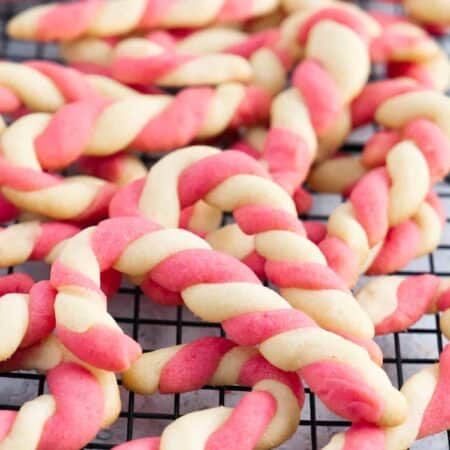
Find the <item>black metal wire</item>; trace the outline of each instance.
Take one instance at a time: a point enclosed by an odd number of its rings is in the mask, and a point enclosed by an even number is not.
[[[145,326],[164,327],[175,331],[175,343],[182,343],[185,331],[189,329],[209,334],[224,335],[220,325],[201,322],[185,316],[184,308],[178,307],[174,319],[162,319],[158,317],[144,317],[141,311],[143,303],[149,300],[144,298],[140,289],[123,285],[118,293],[132,302],[132,314],[115,316],[118,323],[138,341],[141,337],[141,331]],[[92,443],[86,446],[87,449],[109,449],[123,441],[142,436],[136,436],[137,420],[145,420],[149,425],[156,422],[167,423],[182,415],[182,395],[173,395],[173,404],[170,412],[160,410],[145,412],[139,411],[137,405],[139,396],[122,389],[125,398],[119,420],[124,420],[120,436],[115,439],[109,431],[102,431]],[[10,40],[5,32],[5,23],[16,13],[17,9],[41,2],[31,0],[26,2],[5,2],[0,5],[0,58],[20,61],[39,58],[59,60],[52,46],[32,43],[17,43]],[[312,450],[317,450],[325,444],[330,428],[344,430],[350,423],[336,418],[327,419],[320,418],[319,402],[307,387],[305,407],[309,407],[309,416],[301,420],[299,427],[303,441],[309,439]],[[408,365],[418,365],[434,363],[437,359],[425,357],[408,358],[403,355],[401,342],[404,335],[435,335],[438,353],[442,351],[444,343],[440,332],[438,316],[436,315],[433,327],[416,327],[393,335],[395,356],[384,358],[384,363],[389,366],[395,366],[397,383],[400,387],[405,379],[404,370]],[[14,373],[0,374],[0,383],[19,381],[36,383],[36,395],[41,395],[45,389],[45,376],[34,373]],[[406,270],[398,272],[403,275],[413,275],[423,272],[433,273],[439,276],[450,276],[450,270],[436,270],[435,255],[442,251],[450,250],[450,244],[441,244],[434,254],[428,256],[428,270]],[[217,403],[208,406],[225,405],[230,395],[234,395],[248,391],[247,388],[232,386],[219,387],[205,386],[200,392],[217,391]],[[304,219],[325,221],[329,218],[327,214],[313,213],[302,217]],[[343,150],[349,152],[359,152],[362,148],[363,143],[348,143]],[[20,409],[20,403],[8,403],[0,397],[0,409]],[[443,200],[450,199],[450,187],[440,189],[439,195]],[[371,0],[360,0],[360,5],[366,8],[374,4]],[[281,447],[285,449],[301,448],[295,444]],[[447,434],[448,448],[450,450],[450,434]],[[8,273],[20,269],[10,267]],[[145,158],[146,162],[151,163],[151,158]],[[450,224],[450,216],[445,221]],[[151,435],[150,430],[143,435]],[[307,448],[302,441],[302,448]]]

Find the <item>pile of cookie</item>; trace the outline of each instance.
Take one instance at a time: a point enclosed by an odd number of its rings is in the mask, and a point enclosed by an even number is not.
[[[450,1],[403,0],[405,15],[391,15],[339,0],[83,0],[30,7],[10,20],[6,32],[15,39],[57,43],[65,65],[43,60],[18,62],[0,61],[0,222],[0,267],[11,267],[35,259],[51,264],[50,279],[36,282],[23,273],[0,277],[0,371],[34,370],[46,373],[49,392],[23,404],[19,411],[0,410],[0,450],[80,450],[117,419],[121,409],[117,373],[126,388],[140,394],[189,392],[206,385],[251,387],[234,408],[218,407],[186,414],[172,422],[161,435],[116,445],[115,450],[244,450],[277,448],[298,430],[306,385],[331,411],[354,424],[344,433],[334,436],[324,450],[406,450],[415,440],[450,428],[450,346],[443,349],[439,362],[416,373],[398,391],[382,368],[383,354],[373,337],[407,329],[427,313],[441,313],[441,332],[450,339],[450,281],[430,274],[406,277],[388,275],[438,247],[446,220],[442,204],[432,187],[450,172],[450,99],[444,93],[449,86],[450,62],[434,36],[450,29]],[[220,323],[228,338],[209,337],[143,354],[140,344],[122,330],[108,311],[108,299],[118,291],[122,277],[138,286],[149,299],[167,307],[183,305],[204,321]],[[297,218],[312,207],[311,190],[345,195],[325,224]],[[359,155],[338,153],[352,131],[370,123],[378,127]],[[375,277],[355,294],[351,290],[364,273]],[[379,81],[368,81],[373,63],[386,75]],[[155,156],[150,169],[143,163],[142,154]]]

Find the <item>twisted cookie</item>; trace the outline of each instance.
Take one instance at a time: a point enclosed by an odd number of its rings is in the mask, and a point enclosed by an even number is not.
[[[204,320],[221,323],[231,339],[240,345],[258,345],[262,355],[275,366],[283,370],[299,372],[311,388],[331,410],[347,418],[391,425],[402,422],[405,412],[404,400],[392,386],[387,376],[369,357],[367,352],[349,341],[318,327],[315,322],[303,313],[294,309],[275,292],[263,286],[250,269],[232,257],[212,251],[205,241],[186,231],[175,229],[163,229],[154,222],[139,218],[127,217],[103,221],[96,227],[87,229],[70,240],[52,267],[51,282],[58,292],[55,303],[57,333],[62,342],[80,359],[98,367],[125,371],[139,355],[136,344],[124,335],[105,310],[103,297],[98,288],[100,271],[111,266],[165,296],[181,297],[190,310]],[[108,350],[113,346],[116,350],[113,354]]]
[[[256,124],[266,119],[269,113],[270,97],[265,91],[254,87],[248,87],[235,83],[228,83],[216,88],[195,88],[185,89],[176,96],[164,95],[129,95],[114,101],[94,98],[70,103],[64,106],[54,115],[34,114],[28,115],[13,123],[8,129],[9,134],[21,127],[19,136],[14,139],[26,140],[30,148],[26,150],[33,153],[28,159],[38,160],[43,168],[53,170],[65,167],[75,161],[82,155],[100,156],[105,157],[131,148],[149,152],[167,151],[186,144],[197,139],[206,139],[219,135],[228,128]],[[15,150],[22,156],[25,150]],[[9,149],[3,148],[4,154]]]
[[[101,0],[89,0],[87,1],[75,1],[68,4],[43,5],[30,8],[14,17],[8,24],[7,29],[9,35],[14,38],[43,41],[62,40],[71,40],[86,36],[114,36],[126,34],[138,29],[167,28],[177,28],[181,27],[192,28],[201,27],[214,23],[235,22],[271,13],[277,8],[279,0],[209,0],[205,2],[201,0],[168,0],[164,1],[146,0],[120,0],[112,2]]]
[[[370,38],[379,31],[378,24],[358,9],[340,4],[294,14],[282,24],[287,41],[293,43],[292,54],[302,54],[303,60],[294,71],[292,78],[292,87],[277,95],[272,103],[270,129],[264,145],[263,156],[273,177],[291,193],[303,182],[318,152],[320,156],[324,157],[340,145],[350,129],[350,123],[347,105],[360,91],[368,79],[370,64],[367,43]]]
[[[385,165],[388,152],[392,147],[402,139],[415,139],[411,131],[412,126],[401,130],[383,130],[376,133],[368,141],[364,147],[361,155],[344,156],[344,155],[322,162],[313,169],[309,177],[308,182],[315,191],[322,192],[348,193],[356,182],[371,169]],[[369,83],[364,87],[360,94],[351,104],[353,127],[359,127],[375,120],[377,112],[388,101],[404,94],[418,92],[428,92],[413,79],[399,78],[398,79],[377,81]],[[422,111],[417,112],[417,118],[421,118]]]
[[[439,278],[430,274],[407,277],[399,276],[379,277],[366,284],[357,294],[358,301],[370,317],[375,326],[375,334],[385,334],[405,330],[427,313],[443,312],[440,323],[442,332],[446,337],[450,336],[450,286],[448,278]]]
[[[158,391],[162,393],[180,393],[198,389],[207,384],[216,386],[239,385],[252,387],[252,393],[246,394],[235,408],[216,408],[205,411],[199,416],[195,413],[173,423],[167,428],[162,437],[163,444],[171,448],[229,448],[231,439],[236,448],[275,448],[291,437],[297,428],[304,399],[304,393],[297,374],[284,372],[272,366],[253,349],[248,347],[239,347],[227,339],[216,337],[205,337],[188,344],[167,348],[144,354],[121,376],[126,387],[135,392],[146,395],[152,394]],[[184,431],[195,417],[200,421],[190,425],[191,431],[187,436]],[[121,449],[137,444],[125,444]]]
[[[288,52],[284,49],[282,32],[278,28],[266,29],[250,35],[242,31],[224,27],[215,27],[192,32],[186,36],[180,37],[173,33],[161,31],[150,33],[143,37],[132,37],[117,41],[92,37],[73,42],[68,42],[61,45],[61,52],[65,60],[81,71],[106,74],[125,83],[154,83],[158,85],[174,85],[217,84],[227,81],[249,82],[264,89],[273,95],[284,88],[291,62]]]
[[[322,327],[352,340],[366,347],[376,361],[381,363],[382,354],[372,341],[373,329],[368,318],[358,306],[347,287],[326,265],[325,259],[317,247],[305,238],[306,233],[297,217],[295,207],[289,195],[268,179],[268,175],[255,160],[239,152],[229,151],[221,152],[214,148],[196,146],[177,151],[165,157],[153,166],[146,180],[137,181],[124,188],[111,202],[110,211],[111,216],[136,215],[158,221],[168,227],[177,227],[180,223],[181,209],[191,207],[201,200],[213,208],[233,213],[238,225],[230,225],[207,235],[206,239],[215,248],[240,259],[249,265],[261,278],[265,278],[280,288],[280,292],[293,306],[309,315]],[[153,284],[148,285],[144,283],[141,288],[152,298],[166,304],[180,299],[154,289]]]
[[[448,88],[450,80],[448,75],[450,66],[447,54],[439,45],[426,31],[402,18],[383,14],[373,14],[374,18],[378,20],[383,27],[383,32],[371,42],[371,58],[373,62],[386,64],[386,69],[388,77],[407,77],[415,80],[424,86],[444,92]]]
[[[50,61],[28,61],[21,63],[6,61],[0,61],[0,113],[13,113],[25,106],[30,111],[55,112],[67,103],[82,100],[119,100],[127,97],[140,95],[138,92],[105,77],[92,75],[85,75],[75,70]]]
[[[387,165],[373,169],[362,178],[353,189],[347,202],[336,208],[331,215],[328,224],[328,237],[319,245],[331,265],[350,285],[355,282],[359,274],[365,271],[371,264],[380,250],[386,237],[389,227],[399,226],[421,211],[429,192],[431,183],[442,179],[450,170],[450,100],[442,94],[430,91],[423,91],[398,95],[382,103],[376,114],[379,123],[394,130],[394,143],[380,148],[376,156],[379,161],[383,161]],[[438,224],[436,228],[441,229],[440,220],[435,208],[428,208],[424,213],[422,224],[427,220]],[[434,238],[428,242],[437,243]]]
[[[438,247],[444,226],[446,221],[444,207],[441,200],[434,192],[430,191],[425,200],[419,207],[416,213],[409,219],[396,226],[390,227],[379,251],[366,272],[369,274],[376,275],[390,273],[397,271],[404,267],[413,259],[419,257],[429,254]]]
[[[1,450],[25,448],[29,450],[57,449],[76,450],[82,448],[92,440],[101,428],[107,428],[116,420],[120,412],[120,397],[114,373],[99,370],[82,364],[65,349],[56,338],[50,337],[41,343],[29,348],[17,351],[9,361],[0,364],[0,371],[31,369],[47,372],[47,379],[49,394],[43,395],[25,403],[18,412],[6,410],[0,411],[0,446]]]
[[[408,418],[403,424],[390,428],[384,428],[363,424],[355,424],[346,432],[335,435],[330,442],[322,450],[349,450],[357,448],[362,448],[369,450],[402,450],[409,447],[418,439],[447,430],[450,426],[447,396],[449,387],[450,373],[450,347],[446,346],[441,354],[439,363],[421,370],[406,381],[401,390],[407,399],[409,405]]]
[[[221,132],[229,125],[237,126],[259,120],[267,115],[269,103],[268,96],[263,91],[235,84],[225,84],[215,90],[207,88],[185,90],[174,98],[169,96],[134,96],[108,104],[103,101],[82,101],[68,104],[52,116],[43,113],[27,115],[13,123],[1,137],[3,156],[0,160],[0,184],[3,195],[13,204],[21,209],[56,219],[83,222],[96,220],[103,215],[115,189],[112,185],[91,177],[71,177],[63,179],[53,175],[43,173],[42,169],[55,170],[66,166],[84,154],[103,156],[114,154],[131,146],[148,151],[168,150],[197,138],[206,138]],[[75,131],[72,123],[77,124]]]
[[[445,112],[447,98],[434,94],[436,112],[426,111],[433,101],[432,96],[428,105],[417,106],[417,112],[411,112],[412,117],[399,131],[384,130],[377,133],[367,142],[361,156],[340,157],[323,162],[311,172],[308,182],[314,189],[320,191],[343,192],[350,195],[352,189],[361,178],[372,169],[380,168],[386,165],[391,149],[400,142],[414,142],[427,159],[430,168],[431,182],[439,181],[448,170],[450,155],[446,133]],[[393,272],[403,267],[414,258],[431,252],[438,244],[445,220],[442,204],[436,195],[429,192],[418,208],[416,213],[406,220],[389,228],[381,248],[367,270],[371,274],[379,274]],[[390,102],[407,101],[423,94],[425,99],[430,93],[412,81],[404,79],[378,81],[367,85],[352,105],[353,121],[356,126],[370,122],[378,111],[382,112],[385,104],[389,108]],[[432,122],[434,116],[438,121],[438,128]],[[413,189],[420,192],[417,185]],[[427,116],[431,121],[424,120]]]
[[[171,40],[171,35],[167,33],[167,39],[163,34],[155,33],[145,37],[128,37],[112,46],[105,40],[90,38],[67,44],[63,47],[63,55],[66,60],[75,62],[74,66],[78,69],[95,73],[103,73],[126,84],[153,84],[158,86],[179,87],[198,85],[217,85],[226,82],[250,82],[252,75],[252,69],[250,63],[241,56],[222,53],[199,55],[178,52]],[[104,49],[106,54],[101,54]]]
[[[364,272],[370,275],[377,275],[395,272],[403,268],[415,258],[423,256],[430,253],[438,246],[445,223],[445,213],[443,205],[439,198],[434,192],[430,191],[424,201],[422,202],[417,211],[411,218],[399,224],[389,228],[383,241],[374,258]],[[324,235],[319,228],[318,245],[326,236],[326,232]],[[338,259],[334,262],[339,266],[339,255],[335,254]]]
[[[313,168],[308,178],[308,184],[316,191],[348,194],[359,179],[372,168],[384,165],[386,153],[397,141],[398,134],[387,131],[377,133],[367,142],[362,151],[361,155],[338,155],[334,158],[321,162]],[[354,100],[351,105],[352,125],[355,128],[368,124],[375,120],[375,116],[378,109],[383,103],[399,95],[424,90],[413,79],[400,78],[391,80],[382,80],[368,83]],[[382,152],[375,150],[381,145],[385,148],[384,159],[378,161]],[[379,165],[373,165],[375,160]]]

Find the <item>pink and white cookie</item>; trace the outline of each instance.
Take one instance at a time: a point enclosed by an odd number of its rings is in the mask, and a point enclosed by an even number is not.
[[[258,347],[262,355],[272,364],[282,370],[299,371],[312,390],[336,413],[353,420],[363,420],[379,424],[397,424],[402,422],[406,413],[404,399],[392,385],[384,371],[373,362],[366,351],[352,342],[321,328],[305,314],[293,308],[277,293],[265,287],[251,270],[232,257],[213,251],[204,240],[186,231],[173,228],[165,229],[153,221],[134,217],[123,217],[103,221],[98,226],[85,230],[70,240],[52,267],[51,282],[58,292],[55,303],[58,338],[80,359],[103,369],[126,370],[139,356],[140,350],[133,341],[125,336],[106,311],[104,300],[98,288],[100,271],[113,267],[137,282],[145,284],[162,295],[183,299],[185,305],[203,320],[221,323],[231,339],[240,345]],[[113,344],[116,350],[113,355],[109,350]]]
[[[215,337],[205,337],[184,345],[166,348],[144,354],[121,376],[125,386],[132,391],[144,395],[149,395],[158,391],[163,394],[187,392],[198,389],[207,384],[216,386],[235,385],[252,387],[252,393],[245,396],[233,411],[232,407],[222,409],[222,420],[212,426],[208,424],[208,418],[213,419],[218,410],[209,409],[204,418],[206,426],[193,427],[192,431],[203,436],[192,437],[194,441],[199,439],[206,440],[205,448],[229,448],[231,438],[239,448],[272,448],[278,446],[291,437],[297,428],[304,399],[304,394],[302,385],[297,374],[280,370],[270,365],[254,348],[240,347],[227,339]],[[169,426],[161,439],[173,441],[190,440],[187,436],[178,433],[190,422],[186,416],[183,428],[175,422]]]
[[[131,83],[179,86],[205,84],[218,84],[227,81],[250,82],[274,95],[285,87],[288,72],[293,62],[288,51],[284,49],[283,37],[280,28],[264,29],[251,35],[237,29],[226,27],[212,27],[198,30],[189,30],[187,35],[169,31],[153,31],[144,36],[125,37],[123,40],[91,37],[61,44],[61,51],[63,58],[76,68],[84,72],[105,74],[125,83]]]
[[[201,0],[123,0],[119,2],[110,2],[106,0],[89,0],[87,1],[75,1],[66,4],[42,5],[30,8],[14,17],[8,24],[8,34],[13,38],[43,41],[57,41],[73,40],[87,35],[104,37],[128,34],[136,30],[162,28],[194,28],[207,26],[213,23],[230,23],[242,21],[268,14],[274,11],[279,4],[279,0],[209,0],[205,2]]]
[[[102,428],[108,428],[118,418],[121,406],[118,386],[114,373],[95,369],[78,361],[54,336],[50,336],[40,343],[28,348],[19,350],[7,361],[0,363],[0,371],[35,370],[46,372],[49,392],[23,404],[19,411],[0,410],[0,446],[10,449],[26,448],[31,450],[54,449],[78,450],[88,444]]]
[[[306,236],[302,223],[298,220],[295,206],[289,195],[269,178],[269,176],[255,160],[240,152],[230,151],[221,152],[213,147],[195,146],[176,151],[162,159],[153,166],[145,180],[140,180],[123,188],[111,202],[110,211],[111,216],[130,216],[146,217],[170,227],[180,226],[185,219],[183,212],[201,202],[220,211],[233,213],[236,224],[223,227],[206,235],[206,240],[216,249],[232,255],[246,263],[260,278],[267,279],[280,289],[280,293],[295,307],[313,318],[320,326],[355,342],[367,349],[375,361],[381,364],[382,356],[377,346],[372,342],[373,328],[367,316],[360,308],[345,284],[327,265],[323,254]],[[143,283],[142,288],[153,299],[165,304],[172,304],[182,300],[155,289],[152,284]]]
[[[450,426],[450,414],[448,401],[450,360],[450,347],[446,346],[440,356],[439,363],[422,369],[406,381],[401,390],[408,402],[408,417],[403,424],[389,428],[383,428],[365,424],[355,424],[346,432],[335,435],[330,442],[322,450],[352,450],[356,448],[367,450],[402,450],[411,446],[416,440],[447,430]]]
[[[418,221],[419,226],[429,220],[433,225],[432,230],[442,230],[440,208],[429,194],[432,183],[442,179],[450,169],[450,100],[442,94],[430,91],[419,91],[397,95],[382,103],[378,108],[376,114],[377,122],[399,135],[386,150],[381,158],[385,165],[373,169],[361,178],[353,188],[347,202],[337,207],[330,216],[328,223],[328,235],[320,245],[331,266],[350,284],[355,283],[359,274],[365,272],[370,266],[382,248],[389,229],[400,225],[420,212],[424,218]],[[436,245],[438,241],[433,236],[427,243]],[[434,247],[423,245],[428,251]]]

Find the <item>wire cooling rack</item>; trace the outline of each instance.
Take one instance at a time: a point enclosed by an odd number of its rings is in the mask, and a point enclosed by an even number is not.
[[[87,449],[109,449],[115,445],[130,439],[159,434],[174,419],[191,411],[219,405],[233,406],[247,389],[234,386],[219,388],[207,386],[196,392],[171,396],[158,394],[148,397],[132,394],[121,387],[122,409],[119,420],[108,430],[101,431]],[[145,297],[138,288],[124,284],[118,293],[109,303],[109,309],[123,329],[143,346],[146,351],[166,346],[183,343],[205,335],[224,335],[219,325],[199,321],[184,308],[165,308],[154,304]],[[385,354],[384,368],[397,386],[423,366],[437,361],[439,354],[446,342],[441,335],[437,316],[430,315],[424,318],[409,330],[376,339]],[[349,424],[328,412],[318,399],[306,388],[306,399],[301,421],[294,437],[279,448],[284,450],[303,449],[318,450],[326,444],[332,434],[345,429]],[[5,23],[18,10],[40,2],[32,1],[1,1],[0,6],[0,55],[2,59],[20,60],[42,58],[58,61],[58,53],[55,46],[12,41],[5,34]],[[46,391],[45,377],[39,374],[23,372],[0,374],[0,409],[19,409],[21,404]],[[401,274],[433,273],[440,276],[450,276],[450,184],[442,183],[435,188],[445,205],[447,217],[441,245],[433,254],[413,261]],[[339,195],[314,195],[314,209],[304,218],[325,222],[333,208],[343,200]],[[414,444],[412,449],[450,450],[450,434],[442,433]],[[48,278],[48,268],[41,263],[28,263],[19,267],[9,268],[7,272],[26,272],[38,279]],[[360,151],[363,143],[372,130],[366,129],[353,134],[343,150],[354,152]],[[359,1],[364,8],[375,6],[373,1]],[[450,39],[441,42],[450,51]]]

